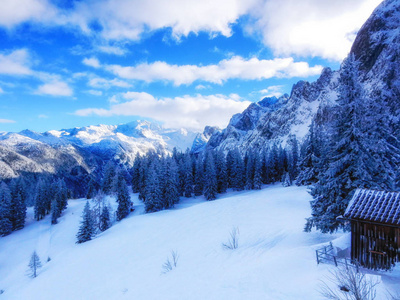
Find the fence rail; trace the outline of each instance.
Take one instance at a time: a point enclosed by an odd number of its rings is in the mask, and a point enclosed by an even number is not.
[[[350,267],[355,267],[358,274],[359,270],[359,266],[358,262],[347,258],[339,258],[335,255],[333,253],[334,248],[332,244],[332,242],[330,242],[330,244],[321,248],[316,250],[316,254],[317,264],[323,263],[326,262],[330,263],[334,263],[337,268],[340,264],[346,267],[347,270]]]

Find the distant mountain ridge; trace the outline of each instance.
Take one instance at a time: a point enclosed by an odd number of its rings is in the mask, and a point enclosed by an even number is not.
[[[174,147],[182,151],[190,148],[197,133],[188,131],[184,129],[167,129],[157,124],[146,121],[135,121],[127,124],[117,125],[99,125],[60,130],[53,130],[43,133],[39,133],[28,130],[24,130],[18,133],[0,133],[0,179],[16,177],[24,173],[39,173],[46,172],[52,174],[61,172],[73,173],[78,171],[85,173],[96,172],[105,160],[113,159],[118,163],[131,166],[137,153],[142,155],[151,150],[161,154],[171,153]]]

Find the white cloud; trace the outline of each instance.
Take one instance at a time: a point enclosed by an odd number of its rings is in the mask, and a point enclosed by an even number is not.
[[[280,97],[283,93],[283,87],[285,86],[280,85],[276,85],[274,86],[270,86],[265,89],[259,91],[259,92],[262,96],[263,97]]]
[[[76,2],[76,10],[71,18],[74,22],[80,24],[83,31],[90,31],[88,25],[90,22],[95,20],[100,23],[103,29],[101,33],[106,39],[125,39],[138,40],[143,32],[156,30],[162,28],[168,27],[172,29],[172,35],[176,37],[186,36],[191,32],[197,33],[203,31],[221,34],[229,37],[232,33],[230,25],[235,23],[240,16],[246,13],[256,0],[219,0],[209,1],[187,0],[149,0],[145,1],[135,0],[131,1],[125,0],[101,0],[97,1]]]
[[[28,51],[25,49],[19,49],[15,50],[8,54],[0,54],[0,74],[13,75],[30,75],[34,72],[30,68],[30,59]]]
[[[94,77],[96,78],[91,78],[88,83],[89,86],[96,88],[108,89],[111,87],[115,87],[128,88],[132,86],[128,83],[122,80],[115,78],[111,80],[106,79],[98,77]]]
[[[98,90],[89,90],[88,93],[92,95],[98,96],[102,96],[103,94],[103,92]]]
[[[330,59],[341,61],[349,52],[356,33],[372,12],[373,10],[382,0],[338,0],[334,1],[306,0],[301,1],[295,0],[267,0],[252,10],[251,15],[255,18],[255,22],[247,28],[250,32],[258,32],[262,34],[263,40],[266,45],[272,48],[275,54],[282,56],[296,55],[305,56],[318,56]]]
[[[140,92],[128,92],[121,95],[121,99],[126,101],[122,103],[112,104],[109,109],[95,108],[82,109],[75,112],[76,115],[83,116],[95,115],[102,116],[111,116],[115,115],[128,116],[138,116],[151,118],[163,122],[166,127],[173,128],[178,128],[182,127],[201,131],[207,125],[226,127],[232,115],[242,111],[251,103],[247,101],[240,101],[240,97],[234,94],[229,96],[219,95],[211,95],[205,96],[201,95],[191,96],[186,95],[181,97],[169,98],[162,98],[158,99],[148,93]]]
[[[67,83],[60,81],[51,81],[53,82],[46,83],[38,87],[36,93],[39,94],[55,96],[72,96],[73,94],[73,90],[69,87]]]
[[[42,119],[46,119],[50,117],[44,114],[40,114],[39,116],[38,114],[38,118]]]
[[[3,93],[4,93],[4,91],[0,86],[0,94]]]
[[[49,1],[45,0],[1,0],[0,19],[0,26],[4,26],[10,28],[12,27],[28,21],[34,21],[43,23],[46,22],[51,22],[57,20],[57,10]]]
[[[90,57],[92,58],[84,58],[82,62],[84,64],[91,67],[95,68],[99,68],[101,67],[100,63],[98,59],[94,57]]]
[[[0,119],[0,123],[16,123],[14,120],[4,119]]]
[[[127,52],[127,50],[116,46],[99,46],[97,49],[102,52],[109,54],[120,55],[120,56],[126,54]]]
[[[116,65],[110,65],[105,68],[122,78],[128,79],[141,80],[147,82],[151,82],[159,80],[164,81],[170,81],[177,86],[184,84],[190,84],[197,80],[201,80],[207,82],[221,84],[227,80],[236,78],[246,80],[260,80],[275,77],[281,78],[302,77],[306,77],[319,74],[322,70],[322,66],[318,66],[310,67],[307,62],[294,62],[293,58],[276,58],[272,60],[260,60],[256,57],[247,60],[239,56],[237,56],[220,61],[217,65],[200,66],[192,65],[172,65],[158,61],[150,64],[143,63],[133,67],[127,67]]]

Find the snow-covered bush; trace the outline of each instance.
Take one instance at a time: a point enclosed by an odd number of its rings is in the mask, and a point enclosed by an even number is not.
[[[229,239],[227,243],[222,243],[222,247],[225,249],[233,250],[238,248],[238,247],[239,229],[236,227],[234,227],[231,232],[230,235]]]

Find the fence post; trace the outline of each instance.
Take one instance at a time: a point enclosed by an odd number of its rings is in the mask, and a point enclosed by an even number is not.
[[[337,260],[336,261],[336,256],[333,256],[334,262],[336,266],[337,267],[338,267]]]
[[[318,250],[316,250],[316,254],[317,264],[319,264],[319,259]]]

